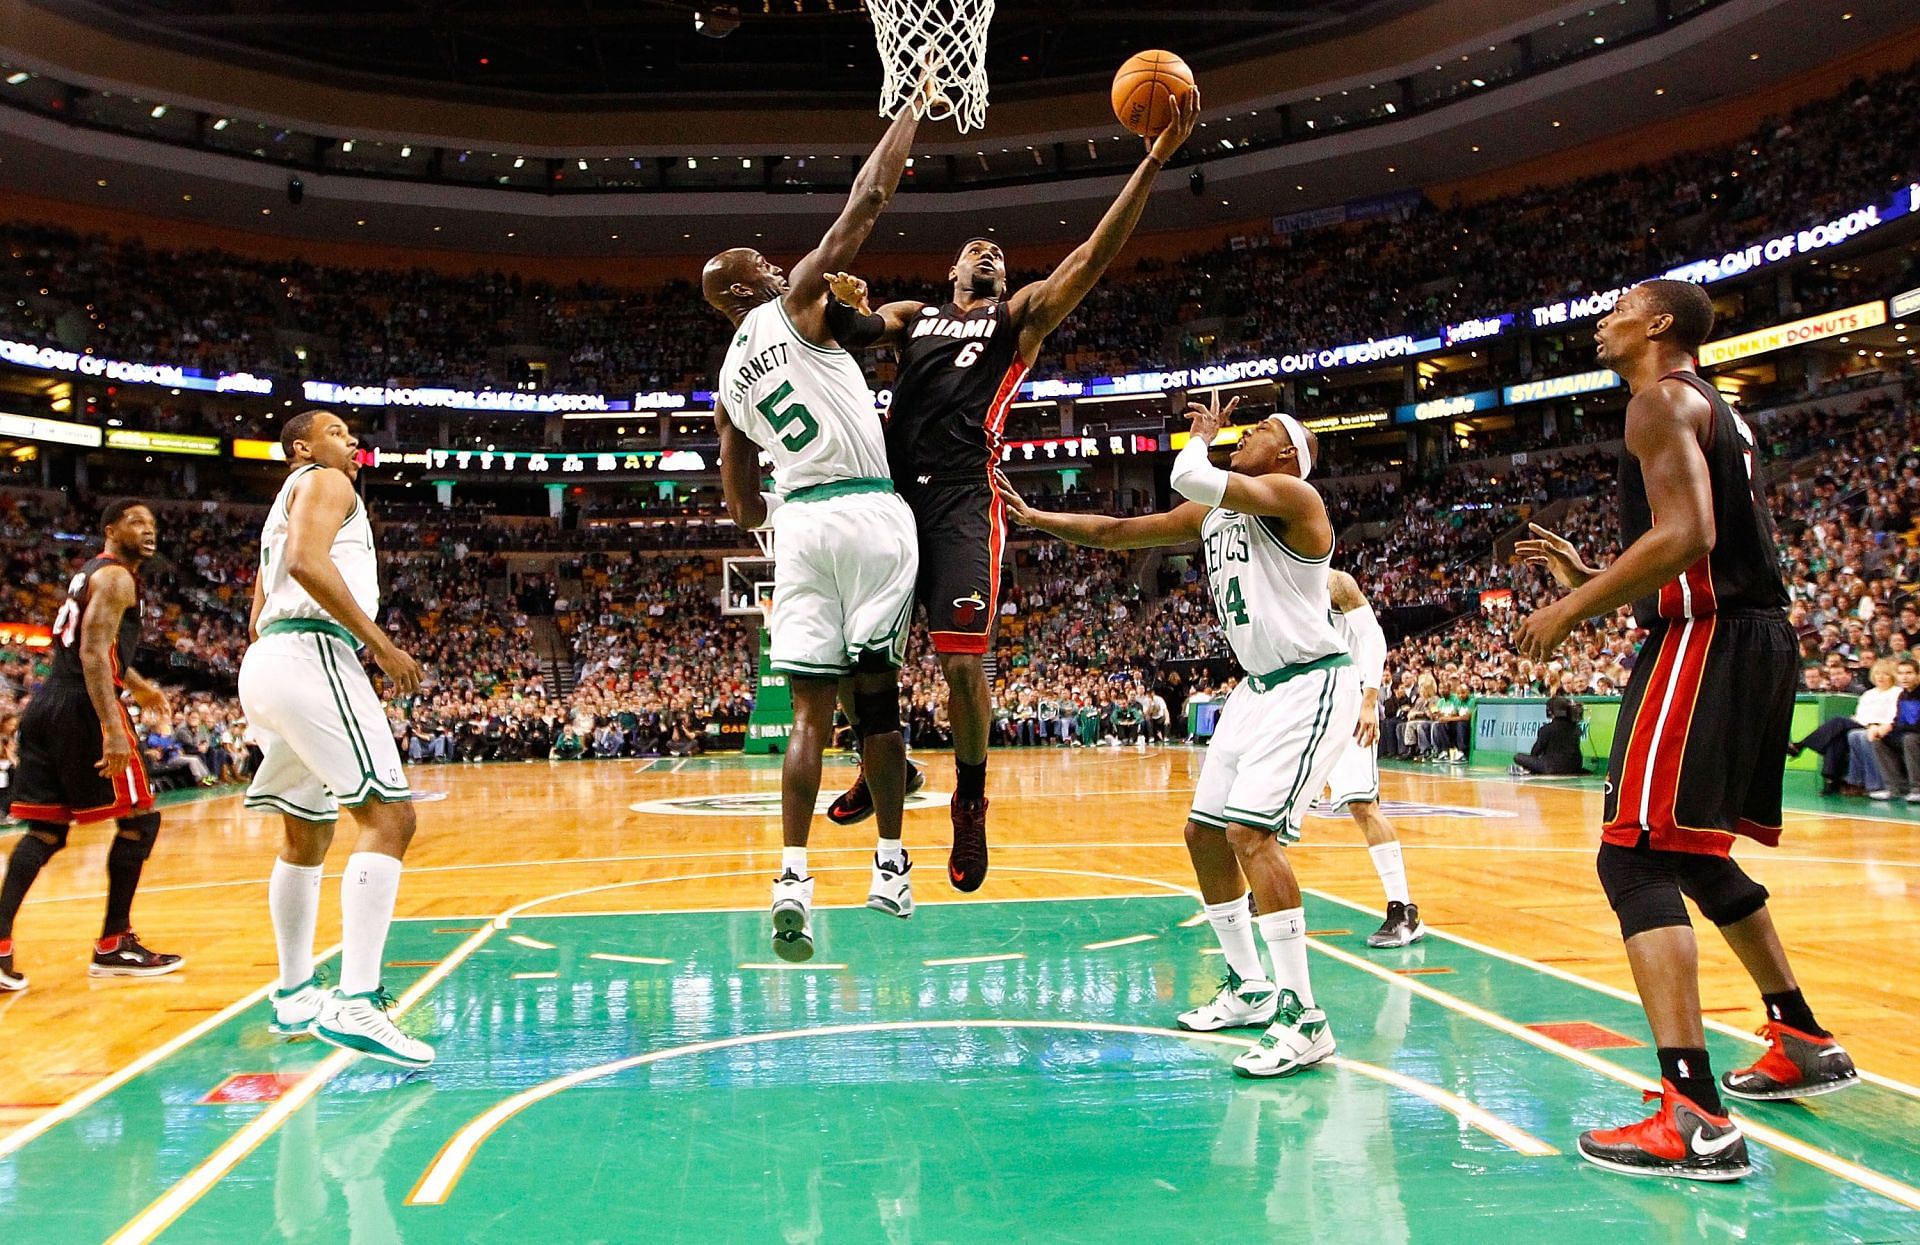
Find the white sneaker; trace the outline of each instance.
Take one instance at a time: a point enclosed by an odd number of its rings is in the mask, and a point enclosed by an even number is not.
[[[290,990],[275,988],[268,994],[273,1013],[269,1026],[271,1033],[283,1036],[306,1035],[320,1015],[328,995],[326,988],[324,970],[316,968],[313,974],[302,984]]]
[[[1335,1044],[1324,1011],[1318,1007],[1305,1008],[1292,990],[1281,990],[1273,1023],[1255,1046],[1236,1059],[1233,1065],[1237,1075],[1253,1078],[1290,1076],[1329,1057],[1335,1052]]]
[[[1882,789],[1871,791],[1867,793],[1869,799],[1876,801],[1890,801],[1893,797],[1890,789]]]
[[[815,881],[810,877],[803,880],[788,870],[774,884],[771,910],[773,923],[773,950],[779,958],[792,962],[803,962],[812,959],[814,949],[811,928],[811,908]]]
[[[872,870],[869,894],[866,903],[866,907],[904,919],[912,915],[914,906],[909,875],[912,867],[910,858],[904,856],[898,865],[885,861],[876,853]]]
[[[1206,1032],[1229,1028],[1269,1024],[1275,1016],[1279,993],[1271,981],[1246,981],[1230,970],[1218,991],[1208,1003],[1180,1014],[1176,1019],[1180,1028],[1191,1031]]]
[[[434,1048],[427,1043],[403,1033],[387,1015],[393,1001],[382,986],[366,993],[347,995],[336,989],[328,992],[318,1017],[312,1023],[310,1031],[314,1036],[331,1045],[400,1066],[417,1069],[429,1066],[435,1058]]]
[[[1920,803],[1920,790],[1910,790],[1905,797],[1907,803]]]

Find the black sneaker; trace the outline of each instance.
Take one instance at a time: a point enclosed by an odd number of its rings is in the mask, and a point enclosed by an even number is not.
[[[89,970],[90,977],[148,977],[169,974],[181,968],[184,962],[182,956],[154,952],[140,944],[134,932],[130,930],[110,940],[102,940],[96,944]]]
[[[16,970],[14,963],[14,955],[9,944],[9,950],[4,954],[0,954],[0,993],[8,993],[24,991],[28,985],[28,979],[24,974]]]
[[[856,824],[873,815],[874,803],[862,767],[851,787],[834,800],[826,814],[833,824],[845,826]],[[925,771],[909,760],[904,794],[910,796],[926,785]]]
[[[1426,931],[1419,919],[1418,905],[1389,901],[1385,919],[1379,928],[1367,937],[1367,945],[1376,948],[1404,947],[1424,938]]]
[[[986,838],[986,818],[989,802],[986,797],[964,802],[956,795],[949,804],[954,837],[949,859],[949,880],[957,891],[970,892],[978,890],[987,874],[989,856]]]
[[[1787,1100],[1828,1094],[1860,1083],[1853,1060],[1832,1036],[1816,1036],[1771,1020],[1759,1032],[1769,1040],[1768,1050],[1754,1065],[1725,1073],[1720,1080],[1723,1091],[1734,1096],[1752,1100]]]

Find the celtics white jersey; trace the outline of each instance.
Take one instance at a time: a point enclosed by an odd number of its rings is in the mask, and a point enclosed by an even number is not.
[[[883,432],[874,397],[854,359],[844,350],[819,346],[804,339],[792,325],[778,297],[752,310],[735,330],[719,376],[718,391],[728,419],[772,457],[776,490],[783,495],[801,488],[847,480],[890,478]]]
[[[290,473],[271,507],[262,530],[259,573],[264,602],[257,623],[262,629],[269,623],[290,619],[332,619],[328,614],[287,571],[285,554],[289,527],[289,501],[296,483],[312,472],[326,469],[312,463]],[[371,525],[364,506],[357,498],[331,544],[330,555],[358,606],[371,617],[377,616],[379,604],[378,570]]]
[[[1249,674],[1258,675],[1348,651],[1348,644],[1330,616],[1328,576],[1331,555],[1311,560],[1286,548],[1264,518],[1215,507],[1204,520],[1202,534],[1211,591],[1225,633],[1239,663]]]

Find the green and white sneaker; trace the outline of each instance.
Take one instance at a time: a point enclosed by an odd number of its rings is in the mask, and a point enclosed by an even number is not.
[[[1228,1028],[1266,1025],[1274,1020],[1280,994],[1272,982],[1260,980],[1246,981],[1230,969],[1218,991],[1208,1003],[1179,1015],[1176,1020],[1180,1028],[1191,1031],[1208,1032]]]
[[[387,1014],[394,1001],[382,986],[364,993],[348,995],[337,989],[328,992],[319,1015],[309,1030],[314,1036],[331,1045],[404,1067],[418,1069],[430,1066],[436,1054],[432,1046],[399,1030]]]
[[[1331,1056],[1335,1050],[1335,1043],[1323,1009],[1304,1007],[1293,990],[1280,990],[1274,1022],[1255,1046],[1236,1059],[1233,1066],[1238,1075],[1253,1078],[1290,1076]]]
[[[269,999],[272,1009],[272,1018],[268,1027],[273,1034],[284,1036],[295,1036],[308,1034],[313,1023],[319,1017],[327,996],[325,970],[316,967],[312,975],[300,985],[290,990],[275,988],[270,991]]]

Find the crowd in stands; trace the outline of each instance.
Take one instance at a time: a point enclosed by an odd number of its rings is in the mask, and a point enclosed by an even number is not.
[[[1836,95],[1764,122],[1739,142],[1577,182],[1470,204],[1424,205],[1413,216],[1251,239],[1175,262],[1145,261],[1126,279],[1104,281],[1054,335],[1040,368],[1081,374],[1172,366],[1437,331],[1442,325],[1621,284],[1876,202],[1914,176],[1909,112],[1920,74],[1919,66],[1850,84]],[[724,335],[687,280],[636,291],[593,282],[562,286],[505,273],[372,269],[253,258],[210,250],[170,252],[48,225],[0,225],[0,335],[129,359],[343,380],[508,388],[523,384],[609,394],[701,386]],[[933,276],[887,283],[876,297],[932,297],[946,282]],[[875,364],[882,382],[894,366],[883,355]]]

